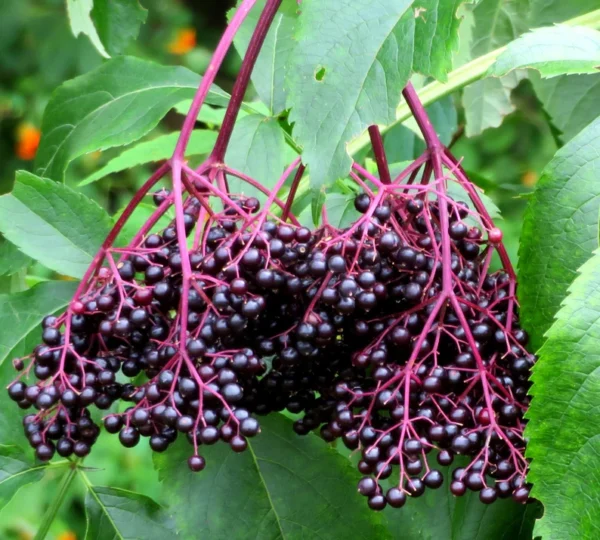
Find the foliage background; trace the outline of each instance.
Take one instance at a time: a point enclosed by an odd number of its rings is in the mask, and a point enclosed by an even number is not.
[[[73,37],[69,28],[63,0],[3,0],[0,21],[0,194],[10,191],[16,169],[32,170],[32,161],[18,158],[19,134],[25,124],[39,128],[43,111],[52,91],[64,81],[91,70],[102,63],[101,57],[85,36]],[[560,144],[536,95],[530,79],[516,83],[511,99],[514,109],[499,127],[491,128],[471,137],[466,137],[465,113],[458,95],[447,101],[457,112],[457,119],[449,133],[455,155],[464,157],[463,165],[500,208],[504,219],[500,223],[511,258],[517,263],[519,237],[528,194],[532,191],[543,168],[550,161]],[[225,13],[234,4],[223,0],[183,1],[143,0],[144,7],[148,9],[148,21],[142,26],[140,36],[126,52],[139,57],[151,59],[165,65],[181,64],[198,73],[203,72],[216,42],[225,24]],[[124,450],[114,437],[101,437],[94,452],[85,462],[94,484],[130,489],[147,495],[159,502],[164,502],[159,483],[147,445],[141,445],[132,450]],[[50,469],[41,481],[25,486],[0,512],[0,538],[10,540],[32,538],[58,487],[54,472]],[[101,204],[112,215],[120,209],[150,172],[151,168],[142,166],[126,172],[116,174],[78,189]],[[52,527],[49,537],[64,540],[85,537],[84,487],[75,482]],[[119,153],[109,150],[86,155],[68,169],[66,183],[72,187]],[[35,265],[27,275],[14,275],[10,281],[0,281],[0,292],[18,290],[41,280],[60,277],[40,265]],[[223,88],[229,90],[239,66],[239,58],[234,52],[227,60],[224,72],[216,82]],[[397,161],[409,158],[405,133],[399,131],[386,137],[386,143],[397,150]],[[187,53],[171,52],[184,30],[196,30],[196,43]],[[158,129],[168,132],[178,128],[183,117],[172,111]],[[470,39],[468,24],[461,27],[462,49]]]

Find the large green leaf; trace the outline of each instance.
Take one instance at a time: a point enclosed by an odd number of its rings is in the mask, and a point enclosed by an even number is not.
[[[356,477],[349,462],[315,436],[300,437],[293,432],[291,421],[281,415],[275,414],[261,419],[262,431],[256,438],[251,440],[248,450],[242,454],[236,454],[222,444],[200,449],[207,461],[206,469],[200,474],[190,472],[185,462],[192,449],[186,441],[180,441],[169,451],[154,457],[169,506],[184,537],[237,540],[251,538],[257,539],[370,538],[384,539],[389,537],[380,525],[379,520],[356,492]]]
[[[140,494],[121,489],[88,485],[88,490],[85,501],[87,520],[86,540],[136,540],[142,538],[146,540],[166,540],[177,537],[174,522],[160,506],[150,498]],[[188,513],[193,514],[195,510],[188,506]]]
[[[293,34],[297,16],[297,0],[284,0],[273,22],[263,45],[252,74],[252,82],[260,98],[268,107],[271,114],[277,115],[286,108],[286,93],[284,85],[285,69],[290,53],[294,46]],[[245,55],[252,33],[265,6],[265,0],[259,0],[248,15],[236,36],[234,43],[241,56]],[[235,11],[231,10],[230,18]]]
[[[66,305],[76,289],[76,282],[49,281],[41,283],[26,291],[9,295],[0,295],[0,330],[0,365],[8,355],[32,330],[37,328],[44,316],[51,314]]]
[[[520,297],[522,322],[531,335],[533,348],[537,349],[542,343],[544,334],[551,325],[555,314],[566,294],[568,287],[576,276],[577,270],[589,257],[598,244],[598,215],[600,207],[600,183],[597,178],[600,167],[600,119],[597,119],[559,151],[544,171],[530,200],[524,219],[519,255]]]
[[[226,157],[226,163],[236,170],[248,175],[267,188],[272,188],[280,178],[286,166],[286,145],[283,131],[276,119],[254,114],[243,117],[236,123]],[[265,195],[245,182],[229,176],[229,187],[231,192],[250,194],[264,200]]]
[[[562,132],[561,139],[567,141],[576,135],[586,126],[597,117],[599,112],[597,106],[600,101],[600,74],[588,75],[573,75],[556,77],[549,79],[544,79],[534,72],[530,77],[536,93],[550,117],[554,126]]]
[[[180,132],[175,132],[160,136],[148,141],[141,142],[124,151],[101,168],[80,182],[80,186],[86,185],[96,181],[116,172],[122,171],[136,166],[170,158],[175,148]],[[192,132],[186,152],[186,157],[206,154],[210,152],[216,140],[217,132],[199,129]]]
[[[13,446],[0,445],[0,509],[2,509],[23,486],[40,480],[43,475],[47,465],[43,464],[36,464],[24,455],[21,450]]]
[[[0,197],[0,231],[25,254],[40,262],[49,268],[63,274],[81,278],[110,229],[111,223],[110,217],[97,203],[64,185],[34,175],[24,171],[18,171],[12,192]]]
[[[45,111],[42,124],[42,138],[35,162],[37,174],[62,182],[67,165],[77,157],[90,152],[131,143],[148,133],[175,104],[193,96],[201,78],[186,68],[180,67],[163,66],[134,57],[116,57],[93,71],[65,83],[55,91]],[[208,103],[223,105],[227,102],[227,94],[214,86],[208,97]]]
[[[15,273],[29,265],[32,260],[24,254],[13,244],[0,235],[0,276],[8,276]]]
[[[107,52],[111,55],[121,54],[130,43],[137,38],[141,24],[145,22],[147,15],[147,10],[142,7],[138,0],[94,0],[91,14],[97,33]]]
[[[589,28],[557,25],[552,27],[540,28],[526,34],[508,44],[507,48],[496,60],[489,70],[489,74],[496,76],[501,76],[513,70],[521,68],[533,68],[539,71],[543,77],[550,77],[567,74],[583,74],[597,73],[600,66],[600,32]]]
[[[556,316],[556,320],[546,335],[547,340],[539,352],[539,360],[533,370],[532,402],[527,416],[529,420],[525,435],[529,438],[527,456],[532,459],[529,480],[534,484],[532,495],[542,501],[545,509],[542,519],[536,526],[535,532],[547,540],[565,538],[592,539],[600,537],[600,417],[598,410],[600,399],[600,252],[596,251],[592,258],[581,267],[579,275],[569,288],[569,293]]]
[[[83,33],[88,36],[91,42],[101,55],[107,58],[110,56],[100,38],[92,20],[91,15],[91,11],[94,4],[94,0],[66,0],[67,11],[72,33],[76,37]]]
[[[486,0],[477,4],[473,11],[473,20],[471,52],[473,58],[483,55],[513,40],[527,29],[526,16],[528,9],[528,2],[524,0]],[[515,110],[510,98],[511,91],[515,88],[524,75],[520,72],[516,72],[500,79],[486,79],[473,83],[465,88],[463,94],[463,102],[466,120],[465,133],[470,137],[478,134],[490,127],[496,127],[500,125],[504,117]]]
[[[303,149],[303,160],[311,167],[310,180],[316,187],[345,176],[352,163],[345,146],[372,123],[389,124],[393,122],[402,89],[414,69],[443,79],[450,66],[451,54],[457,43],[456,0],[429,1],[393,0],[362,1],[350,0],[304,0],[296,33],[297,45],[290,55],[287,82],[289,88],[288,103],[292,108],[289,119],[295,123],[294,134]]]

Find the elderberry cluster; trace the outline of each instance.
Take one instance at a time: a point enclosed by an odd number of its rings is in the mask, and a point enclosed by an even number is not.
[[[327,223],[313,231],[278,217],[252,197],[228,196],[220,212],[210,209],[201,195],[186,197],[182,218],[157,233],[144,228],[127,248],[108,248],[63,315],[44,318],[41,343],[28,358],[14,361],[23,375],[9,387],[9,395],[21,408],[37,410],[24,418],[25,433],[39,458],[88,454],[100,431],[90,417],[89,406],[114,410],[104,417],[104,428],[130,448],[146,437],[152,450],[162,452],[181,435],[193,448],[188,463],[193,472],[205,468],[201,447],[222,441],[239,453],[260,430],[258,416],[285,409],[302,417],[293,424],[298,435],[318,429],[326,442],[340,438],[349,449],[360,452],[359,470],[364,476],[358,487],[372,509],[403,506],[408,496],[419,497],[426,488],[439,488],[445,479],[435,465],[450,466],[457,456],[466,456],[465,465],[454,469],[449,487],[454,495],[463,495],[467,489],[478,491],[484,503],[508,496],[525,503],[529,496],[523,434],[529,372],[536,358],[526,352],[527,336],[517,323],[514,276],[504,271],[490,272],[491,258],[502,233],[482,223],[467,204],[424,189],[411,196],[402,185],[358,195],[354,203],[361,216],[344,230]],[[173,199],[172,193],[162,190],[153,197],[159,208]],[[38,381],[27,385],[23,380],[31,371]],[[396,469],[397,482],[385,485]]]

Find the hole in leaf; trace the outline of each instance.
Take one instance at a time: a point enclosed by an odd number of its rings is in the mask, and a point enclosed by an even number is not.
[[[325,68],[321,66],[322,67],[318,67],[315,73],[315,80],[319,82],[322,82],[324,79],[326,73],[326,69]]]

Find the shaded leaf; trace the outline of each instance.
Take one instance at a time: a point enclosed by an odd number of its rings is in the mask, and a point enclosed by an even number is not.
[[[9,295],[0,295],[0,327],[2,331],[0,335],[0,364],[4,361],[8,354],[33,330],[37,328],[44,316],[51,314],[63,307],[68,303],[76,288],[76,282],[50,281],[41,283],[26,291]],[[22,355],[20,350],[18,356]]]
[[[452,182],[448,182],[448,194],[454,199],[458,201],[464,201],[470,210],[477,213],[477,211],[468,194],[458,182],[450,181]],[[480,198],[491,218],[495,221],[502,219],[501,211],[493,200],[493,199],[486,195],[482,189],[477,186],[474,186],[478,193]],[[468,216],[465,221],[472,221],[472,226],[481,226],[474,218]]]
[[[486,0],[477,4],[473,11],[473,19],[471,52],[472,58],[477,58],[510,42],[527,29],[527,14],[529,7],[528,1],[520,0]],[[469,137],[474,136],[491,127],[496,127],[500,125],[504,117],[514,111],[510,96],[511,92],[523,77],[524,73],[516,72],[500,79],[484,79],[468,85],[463,92],[463,102],[466,117],[465,134]]]
[[[494,76],[501,76],[513,70],[521,68],[533,68],[539,71],[542,77],[550,77],[567,74],[597,73],[600,68],[600,32],[589,28],[557,25],[552,27],[540,28],[526,34],[508,44],[507,48],[497,59],[489,69],[488,73]]]
[[[129,243],[151,216],[158,209],[154,205],[146,203],[140,203],[135,209],[127,221],[117,238],[114,245],[126,247]],[[160,230],[168,227],[172,220],[169,216],[168,212],[160,218],[155,226],[155,230]],[[124,207],[113,216],[113,221],[115,224],[123,211]]]
[[[91,14],[97,33],[107,52],[111,55],[120,55],[130,43],[137,38],[140,27],[146,20],[147,10],[142,7],[138,0],[94,0]]]
[[[394,125],[384,136],[384,145],[388,162],[392,163],[412,160],[422,154],[425,149],[425,144],[416,122],[412,118],[401,124]],[[446,96],[426,107],[426,111],[437,134],[443,144],[448,145],[457,129],[458,125],[457,111],[451,96]]]
[[[5,352],[0,353],[0,440],[4,444],[14,445],[20,448],[25,452],[31,454],[31,449],[23,431],[22,419],[26,412],[20,409],[10,398],[4,389],[17,378],[18,373],[14,368],[12,361],[17,358],[21,358],[30,354],[37,345],[41,343],[41,321],[43,316],[57,312],[66,305],[74,289],[65,292],[56,291],[60,296],[52,307],[58,306],[58,300],[62,300],[62,305],[53,310],[46,313],[39,313],[32,329],[23,331],[19,326],[16,338],[7,344],[13,348]],[[32,301],[36,300],[39,295],[31,296]]]
[[[288,103],[292,108],[290,115],[296,139],[303,148],[303,159],[310,167],[310,179],[315,187],[346,176],[352,163],[345,146],[371,124],[392,124],[402,89],[414,68],[442,79],[449,67],[449,59],[456,43],[457,25],[455,11],[459,2],[445,0],[437,3],[432,1],[388,0],[366,1],[345,0],[339,1],[308,0],[303,2],[296,35],[298,43],[290,57],[287,82],[289,88]]]
[[[18,171],[12,193],[0,196],[0,231],[24,253],[49,268],[63,274],[75,277],[81,277],[109,231],[111,223],[109,216],[97,203],[64,185],[34,175],[24,171]]]
[[[94,5],[94,0],[67,0],[66,2],[68,15],[72,33],[76,37],[82,34],[87,35],[93,45],[103,57],[109,58],[110,56],[100,38],[91,17],[91,11]]]
[[[520,71],[516,71],[500,78],[490,77],[468,86],[464,89],[462,99],[466,117],[465,134],[470,137],[480,134],[486,129],[500,126],[505,116],[516,110],[511,100],[511,92],[526,75]]]
[[[600,118],[596,120],[557,152],[544,171],[530,200],[524,218],[519,255],[520,298],[522,323],[531,335],[533,349],[537,349],[542,343],[544,334],[551,325],[569,286],[577,275],[577,270],[591,255],[598,245],[598,215],[600,207],[600,184],[597,179],[600,168]]]
[[[535,91],[546,111],[550,115],[553,125],[562,132],[561,140],[567,141],[572,138],[597,117],[599,112],[597,106],[600,101],[600,74],[590,75],[573,75],[556,77],[549,79],[543,79],[536,73],[532,73],[530,77]]]
[[[41,479],[47,466],[46,464],[37,464],[23,454],[20,449],[13,446],[0,445],[0,510],[4,507],[22,487],[28,484],[36,482]]]
[[[186,461],[192,450],[188,443],[180,440],[166,454],[155,454],[154,458],[163,486],[164,494],[170,502],[168,510],[172,512],[184,537],[219,539],[328,538],[388,538],[375,515],[356,492],[356,477],[349,462],[312,434],[302,437],[294,434],[290,420],[279,414],[261,418],[262,431],[256,438],[251,440],[247,451],[237,455],[224,445],[205,447],[201,450],[207,461],[206,469],[199,475],[189,471]]]
[[[252,82],[260,98],[267,106],[271,114],[276,115],[286,109],[286,91],[284,85],[285,69],[290,53],[294,46],[293,34],[297,17],[296,11],[298,7],[296,0],[284,0],[276,15],[268,33],[252,73]],[[236,36],[234,41],[236,48],[242,57],[245,55],[252,33],[265,6],[265,0],[259,0],[255,5],[245,20]],[[230,10],[230,19],[233,14],[235,10]]]
[[[89,184],[116,172],[122,171],[140,165],[154,162],[170,158],[175,148],[180,132],[175,132],[160,136],[148,141],[141,142],[125,150],[121,154],[110,161],[100,169],[80,182],[80,186]],[[186,152],[186,157],[208,154],[216,141],[217,133],[213,131],[197,129],[192,132]]]
[[[402,531],[404,540],[531,540],[535,520],[541,512],[540,504],[519,505],[511,500],[499,500],[490,506],[480,502],[478,493],[470,492],[461,497],[454,497],[449,490],[449,486],[445,483],[439,490],[427,490],[423,496],[409,501],[400,511],[391,508],[385,511],[389,529],[393,532]],[[451,475],[450,468],[441,468],[442,473],[447,480]],[[433,467],[440,469],[436,462]]]
[[[349,227],[353,223],[359,218],[361,214],[356,209],[354,205],[356,194],[331,193],[326,196],[325,204],[329,223],[334,227],[343,228]]]
[[[532,402],[527,415],[529,422],[526,429],[528,439],[527,456],[532,459],[528,480],[534,483],[532,496],[541,500],[545,509],[543,516],[536,526],[535,533],[549,539],[568,538],[597,538],[600,534],[600,423],[597,406],[600,401],[600,252],[596,252],[579,270],[579,274],[569,288],[569,292],[550,329],[546,335],[546,341],[539,352],[539,360],[533,370]]]
[[[251,177],[267,188],[273,188],[280,178],[286,166],[286,145],[283,131],[276,119],[255,114],[242,117],[235,125],[230,144],[227,151],[226,161],[229,166]],[[258,197],[261,201],[265,199],[265,195],[245,182],[230,176],[228,177],[230,192],[237,193],[242,193]]]
[[[86,153],[131,143],[148,133],[174,105],[193,96],[202,78],[184,67],[163,66],[134,57],[117,57],[88,73],[65,83],[54,92],[45,110],[42,125],[42,139],[36,157],[35,167],[38,175],[62,182],[67,165],[74,159]],[[214,86],[208,96],[208,102],[219,105],[226,105],[228,95]]]
[[[142,538],[146,540],[165,540],[177,537],[174,522],[158,504],[150,498],[140,494],[121,489],[96,486],[88,486],[85,502],[87,521],[86,540],[111,540],[115,539],[130,540],[136,540]]]
[[[566,2],[563,0],[528,0],[531,6],[529,21],[532,27],[536,27],[545,26],[557,22],[562,22],[572,18],[598,9],[598,4],[597,0],[570,0]]]

